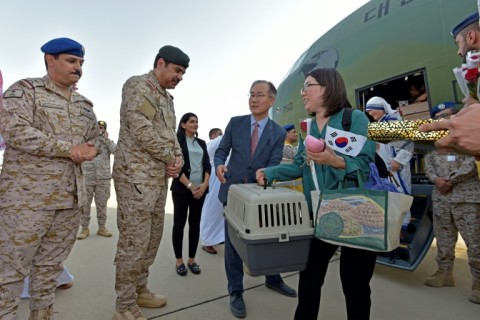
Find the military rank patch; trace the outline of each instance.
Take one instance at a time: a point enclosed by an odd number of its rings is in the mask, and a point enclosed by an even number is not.
[[[92,120],[96,119],[95,118],[93,112],[92,112],[87,108],[82,107],[80,111],[80,114],[83,116],[87,117]]]
[[[20,98],[23,96],[24,92],[23,90],[19,89],[9,89],[5,91],[3,95],[3,98],[7,99],[8,98]]]
[[[23,79],[19,81],[22,85],[30,89],[35,89],[35,87],[45,87],[45,83],[44,83],[43,79],[39,78],[26,78],[28,79]]]
[[[156,110],[150,102],[146,98],[137,108],[137,110],[142,114],[149,120],[151,121],[153,120],[156,113]]]

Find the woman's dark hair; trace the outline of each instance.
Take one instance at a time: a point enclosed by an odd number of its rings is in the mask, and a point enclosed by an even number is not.
[[[185,129],[181,125],[187,123],[190,118],[194,117],[198,119],[197,115],[196,115],[193,113],[189,112],[189,113],[184,114],[181,118],[177,128],[177,137],[179,142],[181,142],[185,141],[186,137]],[[196,139],[198,136],[198,132],[197,132],[194,134]]]
[[[345,84],[340,74],[333,68],[324,68],[320,67],[322,68],[317,68],[307,73],[307,77],[310,76],[314,78],[321,86],[325,87],[325,91],[323,96],[326,109],[324,116],[328,117],[339,112],[344,108],[352,108],[350,102],[348,101]],[[312,113],[311,116],[315,116],[315,113]]]

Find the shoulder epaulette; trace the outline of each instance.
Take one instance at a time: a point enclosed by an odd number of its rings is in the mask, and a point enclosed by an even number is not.
[[[93,103],[88,99],[82,95],[75,91],[73,91],[72,94],[72,100],[76,102],[81,101],[85,102],[91,106],[93,109]]]
[[[31,89],[35,89],[35,87],[45,87],[45,83],[43,79],[39,78],[26,78],[28,79],[23,79],[19,81],[21,85]]]
[[[156,86],[155,85],[150,79],[146,79],[146,82],[149,87],[153,90],[156,90]]]

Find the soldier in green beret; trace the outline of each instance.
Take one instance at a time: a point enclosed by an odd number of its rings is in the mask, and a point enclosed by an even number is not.
[[[180,49],[172,46],[163,46],[154,59],[153,69],[149,73],[129,78],[123,86],[120,114],[120,132],[115,153],[112,177],[114,181],[118,207],[117,216],[119,235],[115,260],[116,270],[115,288],[117,293],[116,308],[113,320],[129,319],[146,320],[139,307],[158,308],[165,306],[167,301],[165,296],[152,293],[148,287],[149,268],[154,262],[163,233],[166,198],[168,191],[168,179],[177,177],[183,165],[183,155],[176,136],[176,119],[172,96],[166,89],[174,89],[183,78],[190,61],[189,57]]]

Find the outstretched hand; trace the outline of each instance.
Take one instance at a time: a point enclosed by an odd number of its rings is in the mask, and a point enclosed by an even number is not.
[[[419,130],[424,132],[444,130],[448,130],[449,134],[436,141],[435,146],[442,152],[456,152],[470,155],[479,156],[480,154],[480,139],[478,138],[480,135],[480,104],[477,103],[464,108],[447,120],[437,121],[419,126]]]
[[[259,186],[265,186],[266,177],[263,171],[265,169],[263,168],[256,170],[256,180]]]

